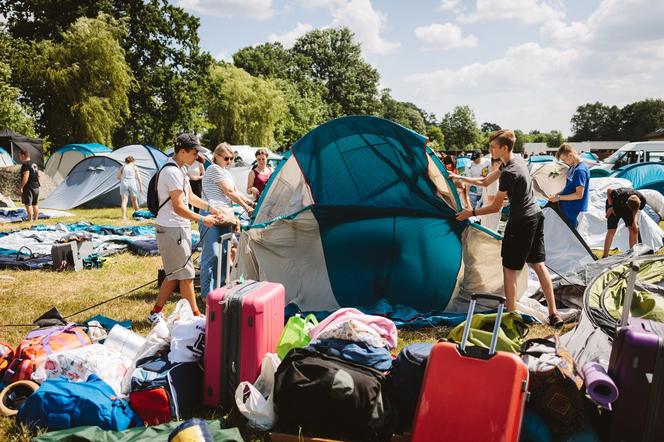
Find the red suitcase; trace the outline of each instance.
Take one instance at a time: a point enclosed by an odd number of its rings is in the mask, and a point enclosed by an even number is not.
[[[459,441],[518,441],[523,416],[528,384],[528,368],[518,356],[507,352],[496,352],[495,348],[505,300],[498,295],[472,295],[466,324],[470,324],[477,298],[499,300],[498,313],[489,350],[478,347],[465,347],[470,329],[465,327],[461,344],[442,342],[434,345],[428,360],[413,427],[412,442],[443,440],[452,442]]]
[[[204,404],[211,407],[220,407],[227,412],[233,405],[236,386],[243,381],[254,382],[259,374],[263,357],[267,352],[276,352],[276,348],[284,326],[285,288],[279,283],[247,281],[228,285],[210,292],[206,300],[207,312],[204,360]]]
[[[629,318],[630,308],[625,306],[631,306],[636,278],[639,268],[638,263],[632,263],[630,275],[624,297],[621,319],[612,348],[608,371],[609,376],[613,379],[619,390],[619,396],[613,404],[612,421],[610,436],[611,441],[664,441],[664,324],[652,321]]]

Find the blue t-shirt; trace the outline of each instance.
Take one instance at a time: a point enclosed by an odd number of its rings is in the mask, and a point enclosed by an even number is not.
[[[567,195],[575,193],[578,186],[584,186],[584,191],[582,199],[570,201],[560,201],[560,208],[574,227],[577,227],[577,218],[579,213],[588,209],[589,191],[589,182],[590,176],[588,168],[584,162],[581,162],[577,165],[569,169],[565,187],[560,193],[560,195]]]

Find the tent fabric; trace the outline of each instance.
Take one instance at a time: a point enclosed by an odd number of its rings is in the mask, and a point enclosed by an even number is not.
[[[630,181],[635,189],[639,189],[652,183],[664,180],[664,162],[648,162],[644,163],[637,163],[622,167],[612,174],[613,177],[626,179]]]
[[[20,149],[29,152],[31,160],[38,165],[39,169],[44,167],[43,154],[43,142],[41,139],[33,138],[20,134],[9,129],[2,129],[0,132],[0,147],[4,148],[12,157],[16,163],[20,163]]]
[[[638,191],[643,194],[647,201],[647,205],[651,207],[660,218],[660,219],[664,219],[664,195],[660,191],[652,189],[646,188],[642,188]]]
[[[4,148],[0,148],[0,167],[7,167],[16,164],[12,157],[11,156]]]
[[[569,167],[563,163],[553,162],[543,164],[538,168],[531,171],[531,176],[533,183],[533,189],[536,198],[547,199],[551,196],[561,191],[564,187],[566,183]]]
[[[112,150],[106,146],[94,143],[96,144],[71,144],[63,146],[52,153],[45,165],[44,172],[48,175],[58,184],[62,182],[76,164],[85,158],[90,156],[110,153]]]
[[[660,180],[656,181],[653,181],[643,185],[639,188],[639,192],[645,189],[649,189],[657,191],[661,194],[664,194],[664,180]]]
[[[528,157],[528,162],[531,163],[554,162],[556,161],[555,157],[554,157],[550,155],[532,155]]]
[[[589,196],[589,204],[588,211],[579,213],[577,230],[592,249],[602,249],[607,229],[606,224],[605,207],[606,195],[608,188],[632,187],[631,182],[623,178],[608,177],[604,178],[594,178],[590,179]],[[655,221],[642,211],[639,215],[639,231],[642,243],[654,250],[658,250],[664,246],[664,233]],[[614,238],[612,247],[624,252],[629,250],[629,232],[621,219]]]
[[[564,221],[559,212],[550,207],[543,208],[544,220],[544,236],[546,255],[546,265],[555,274],[560,274],[568,272],[579,266],[595,261],[595,257],[592,251],[583,239],[569,224]]]
[[[91,156],[82,160],[73,167],[64,181],[59,184],[45,200],[40,203],[42,207],[65,210],[80,206],[91,208],[109,207],[118,206],[120,201],[119,188],[119,182],[116,177],[116,173],[124,164],[124,159],[129,155],[133,156],[143,184],[141,197],[139,199],[140,204],[145,203],[147,196],[147,189],[149,181],[156,172],[168,159],[165,154],[153,147],[145,145],[129,145],[102,156]]]

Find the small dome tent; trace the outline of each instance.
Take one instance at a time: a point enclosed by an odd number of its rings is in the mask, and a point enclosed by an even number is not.
[[[465,289],[476,292],[502,292],[502,278],[493,277],[500,269],[500,261],[486,260],[480,273],[470,263],[482,256],[500,256],[500,237],[456,221],[455,214],[461,206],[454,187],[450,186],[445,168],[427,146],[425,137],[388,120],[367,116],[349,116],[330,121],[311,131],[294,144],[268,182],[249,225],[242,233],[238,271],[247,277],[284,283],[287,291],[287,302],[294,302],[304,310],[331,310],[344,306],[370,306],[382,298],[393,304],[404,304],[422,311],[446,308],[454,297]],[[462,269],[462,256],[466,263],[466,273]]]
[[[644,163],[637,163],[622,167],[612,174],[613,177],[626,179],[632,182],[634,189],[649,188],[654,183],[664,180],[664,162],[646,162]]]
[[[116,177],[117,172],[124,164],[125,158],[130,155],[134,157],[135,163],[139,170],[143,186],[140,203],[145,203],[147,195],[147,186],[151,178],[168,159],[164,153],[151,146],[145,145],[128,145],[105,155],[93,156],[88,156],[75,165],[66,177],[40,205],[46,208],[65,210],[81,206],[92,208],[109,207],[118,206],[120,201],[119,190],[119,181]]]
[[[14,165],[15,163],[13,159],[9,153],[4,149],[0,147],[0,167],[6,167]]]
[[[50,177],[58,184],[62,182],[76,164],[86,157],[109,153],[113,150],[104,145],[94,143],[92,144],[68,144],[54,151],[47,160],[44,171]]]

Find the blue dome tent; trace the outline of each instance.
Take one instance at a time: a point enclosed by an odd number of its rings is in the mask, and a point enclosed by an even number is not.
[[[367,116],[349,116],[330,121],[311,131],[294,144],[270,179],[254,213],[250,224],[242,233],[238,272],[249,278],[282,282],[287,288],[287,302],[294,302],[304,310],[330,310],[345,306],[371,306],[379,299],[410,306],[419,310],[445,309],[457,294],[469,292],[502,292],[502,278],[494,278],[500,271],[500,236],[456,221],[455,214],[461,206],[454,187],[449,185],[445,168],[427,146],[425,137],[388,120]],[[475,263],[482,264],[480,272]]]
[[[86,157],[110,153],[112,150],[108,147],[101,144],[92,143],[90,144],[68,144],[52,152],[45,165],[44,172],[48,175],[58,184],[62,182],[76,164]]]
[[[661,184],[658,183],[664,180],[664,162],[647,162],[643,163],[637,163],[621,167],[611,175],[617,178],[622,178],[631,181],[635,189],[648,188],[662,191]],[[652,186],[657,183],[657,185]]]

